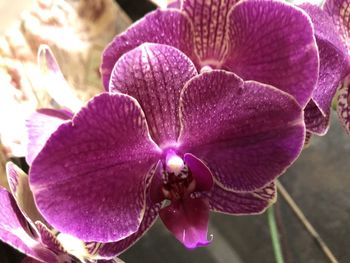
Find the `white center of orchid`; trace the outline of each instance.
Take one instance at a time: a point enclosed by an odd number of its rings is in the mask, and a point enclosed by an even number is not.
[[[58,240],[61,244],[64,249],[70,254],[76,257],[81,260],[89,256],[89,254],[83,241],[75,237],[68,234],[60,233],[59,233],[57,237]]]
[[[206,65],[202,67],[200,71],[200,73],[209,72],[213,70],[213,68],[211,66],[207,65]]]
[[[182,158],[177,155],[173,153],[170,153],[166,158],[166,168],[168,172],[176,174],[176,175],[180,173],[182,170],[184,166],[184,162]]]

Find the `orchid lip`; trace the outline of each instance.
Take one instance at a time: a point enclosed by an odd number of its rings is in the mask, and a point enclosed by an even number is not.
[[[191,174],[191,172],[186,164],[182,158],[176,154],[174,150],[169,150],[166,155],[165,160],[163,171],[163,179],[162,192],[166,200],[167,199],[173,201],[185,198],[194,192],[196,184],[195,180]]]

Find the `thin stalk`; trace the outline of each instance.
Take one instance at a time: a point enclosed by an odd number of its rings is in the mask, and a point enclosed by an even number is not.
[[[329,260],[332,263],[338,263],[338,261],[327,245],[323,240],[315,229],[307,219],[301,210],[298,206],[294,201],[287,191],[279,181],[276,181],[277,188],[279,192],[285,200],[295,214],[304,226],[305,228],[309,233],[315,240],[325,255]]]
[[[276,263],[284,263],[283,253],[282,252],[280,242],[279,235],[275,218],[274,209],[272,205],[267,211],[268,220],[272,242]]]

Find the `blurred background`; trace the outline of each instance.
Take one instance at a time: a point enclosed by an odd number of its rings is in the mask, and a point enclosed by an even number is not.
[[[1,138],[4,142],[22,128],[14,124],[13,128],[9,128],[17,118],[25,118],[15,103],[26,105],[23,110],[37,107],[40,100],[40,106],[52,103],[45,92],[31,79],[35,74],[35,48],[42,42],[52,45],[59,62],[65,75],[74,86],[77,96],[83,100],[102,90],[98,73],[99,56],[103,47],[116,34],[126,28],[129,24],[156,7],[147,0],[117,0],[118,6],[107,12],[102,7],[96,6],[100,1],[68,1],[77,11],[64,12],[68,16],[57,20],[60,15],[50,20],[46,14],[42,18],[38,12],[38,1],[31,0],[0,0],[0,36],[0,105],[0,132],[6,133],[10,130],[11,136]],[[310,146],[304,150],[300,158],[281,178],[281,182],[341,263],[350,261],[350,138],[340,126],[337,118],[333,113],[331,129],[325,137],[313,137]],[[119,257],[129,263],[188,262],[199,263],[273,263],[274,258],[266,215],[237,217],[218,214],[211,214],[209,233],[213,235],[213,241],[210,246],[190,251],[180,245],[159,222],[134,246]],[[277,221],[280,233],[285,262],[318,263],[329,262],[313,239],[304,228],[280,195],[275,206]],[[19,263],[24,256],[0,241],[0,263]],[[94,72],[97,76],[81,79],[68,69],[80,65],[83,60],[85,66],[79,71]],[[19,144],[9,148],[3,145],[1,156],[3,162],[14,152],[22,152]],[[12,103],[3,99],[9,94],[9,89],[4,89],[4,84],[15,88],[16,101]],[[79,12],[82,4],[93,6],[102,13]],[[60,36],[70,31],[74,40],[64,41],[56,37],[55,32]],[[28,75],[29,83],[22,79],[22,72]],[[33,99],[30,95],[34,88],[38,98]],[[25,166],[23,160],[16,158],[12,160]],[[42,10],[47,1],[40,1]],[[89,87],[89,94],[80,86]],[[51,34],[52,27],[59,27]],[[48,7],[45,12],[54,12]],[[107,32],[100,28],[108,28]]]

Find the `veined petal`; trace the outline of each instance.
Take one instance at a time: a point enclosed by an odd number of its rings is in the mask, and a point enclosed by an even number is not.
[[[330,109],[329,109],[324,113],[321,112],[319,107],[315,104],[315,101],[311,99],[309,103],[305,106],[304,113],[305,123],[307,131],[317,135],[321,136],[326,134],[329,128],[330,118]]]
[[[11,192],[18,206],[22,213],[32,225],[36,221],[43,221],[42,217],[38,211],[34,202],[33,195],[29,187],[29,183],[27,174],[23,172],[20,168],[13,163],[9,161],[6,165],[6,171],[9,184]],[[34,224],[32,228],[35,228]]]
[[[337,112],[341,122],[343,126],[349,135],[350,135],[350,84],[349,75],[345,80],[341,87],[338,91],[337,106]]]
[[[106,243],[102,244],[98,251],[98,255],[104,257],[114,257],[120,254],[139,240],[149,229],[155,222],[158,217],[158,213],[160,208],[160,203],[156,204],[151,204],[153,205],[148,204],[146,208],[145,213],[139,228],[136,232],[128,237],[117,242],[110,243]]]
[[[194,51],[192,31],[191,24],[186,16],[178,10],[173,9],[171,10],[157,10],[147,15],[132,26],[124,33],[114,38],[104,51],[102,57],[101,72],[104,86],[108,91],[108,85],[110,80],[110,76],[113,68],[118,59],[125,53],[135,48],[141,44],[146,42],[164,44],[170,45],[182,51],[195,62],[197,60]]]
[[[55,130],[63,123],[72,118],[73,114],[66,110],[44,109],[39,109],[31,115],[26,124],[27,127],[28,137],[27,153],[26,160],[29,165],[31,165],[33,161],[42,149],[48,139]]]
[[[229,48],[227,60],[223,66],[223,68],[235,73],[246,80],[252,80],[271,85],[288,93],[294,96],[298,102],[302,107],[306,105],[310,98],[317,81],[319,64],[318,53],[313,30],[312,24],[309,17],[300,9],[282,1],[272,1],[251,0],[239,2],[232,10],[229,16]]]
[[[43,244],[48,248],[58,254],[65,253],[67,253],[66,252],[57,238],[51,231],[51,230],[46,227],[42,222],[38,221],[34,223],[38,231],[40,236],[40,240],[42,244]]]
[[[182,92],[180,103],[180,112],[182,128],[179,139],[179,144],[183,152],[190,152],[205,162],[222,188],[235,191],[253,191],[263,187],[285,171],[298,156],[304,143],[305,129],[301,108],[292,96],[268,85],[250,81],[244,82],[235,74],[220,70],[210,71],[190,80]]]
[[[349,23],[350,15],[349,10],[350,2],[347,0],[326,0],[323,6],[323,8],[332,18],[333,22],[337,28],[340,35],[344,43],[347,47],[348,52],[350,49],[350,27]]]
[[[242,193],[226,190],[222,188],[218,184],[214,184],[212,191],[206,196],[208,196],[210,209],[215,212],[218,212],[236,215],[241,215],[260,214],[264,212],[271,204],[275,202],[276,198],[276,188],[274,183],[272,183],[262,189],[259,189],[252,192],[242,192]]]
[[[346,48],[342,42],[337,31],[332,22],[332,19],[322,10],[319,7],[308,4],[304,4],[300,6],[308,13],[312,20],[315,30],[317,44],[320,56],[320,65],[319,78],[315,89],[312,95],[312,99],[305,109],[305,118],[307,130],[318,135],[323,135],[328,131],[330,110],[332,101],[341,80],[343,80],[349,70],[349,61]],[[309,119],[312,115],[316,119]]]
[[[200,197],[198,198],[187,198],[183,200],[174,201],[169,205],[161,209],[159,213],[160,217],[165,225],[180,242],[185,246],[190,249],[207,245],[211,242],[207,238],[209,214],[209,203],[207,198]]]
[[[144,115],[136,100],[127,95],[104,93],[91,100],[71,121],[60,126],[56,132],[51,136],[33,163],[30,172],[30,185],[33,192],[38,209],[44,217],[53,227],[61,232],[74,236],[84,241],[110,242],[117,241],[126,237],[137,231],[144,213],[145,205],[146,174],[159,157],[160,150],[150,137]]]
[[[158,217],[158,213],[161,206],[161,202],[154,203],[150,195],[151,187],[151,183],[159,171],[159,162],[150,171],[147,177],[147,186],[146,195],[147,195],[145,212],[141,223],[137,231],[131,235],[117,242],[107,243],[101,243],[96,253],[97,256],[105,258],[112,258],[120,254],[139,240],[149,229],[155,222]]]
[[[214,68],[219,68],[227,54],[228,50],[228,40],[227,36],[228,24],[228,14],[238,0],[212,0],[208,1],[198,0],[185,0],[182,5],[182,9],[187,15],[191,21],[194,29],[193,28],[195,50],[200,60],[200,64],[202,67],[208,65],[216,67]]]
[[[27,221],[17,206],[16,202],[9,192],[4,188],[0,187],[0,240],[12,246],[23,253],[40,261],[58,263],[57,257],[49,250],[44,247],[30,235],[29,235],[25,229],[28,228]]]
[[[190,171],[196,183],[196,186],[195,191],[201,192],[204,191],[210,191],[213,186],[213,177],[211,172],[207,166],[199,159],[195,156],[187,152],[184,156],[184,160]]]
[[[116,63],[111,76],[109,88],[111,92],[121,92],[129,95],[136,99],[140,104],[145,114],[152,138],[160,147],[175,144],[179,133],[180,126],[179,119],[179,105],[180,93],[186,82],[197,74],[196,68],[187,56],[177,49],[170,46],[158,44],[151,44],[147,43],[140,46],[122,56]]]

